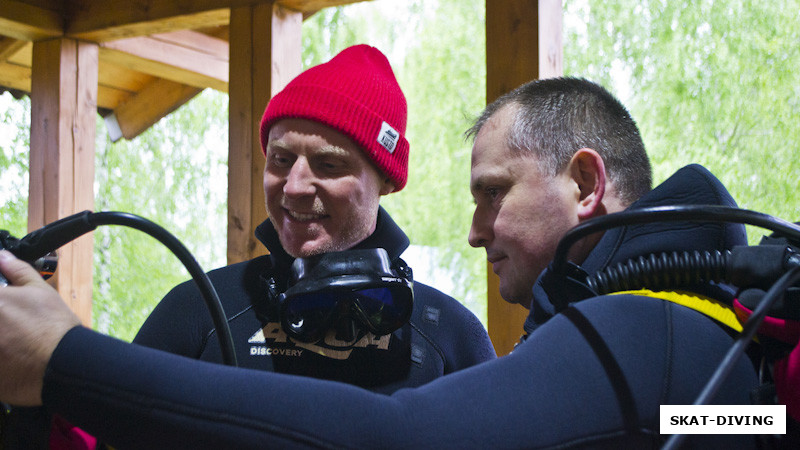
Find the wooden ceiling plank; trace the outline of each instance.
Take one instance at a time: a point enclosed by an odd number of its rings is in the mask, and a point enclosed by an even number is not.
[[[227,63],[229,59],[228,42],[197,33],[186,32],[188,33],[172,33],[124,39],[101,44],[101,48],[114,49],[147,59],[166,62],[174,58],[182,59],[189,58],[209,59]],[[222,79],[228,79],[226,74]],[[173,39],[178,36],[182,39]],[[201,64],[207,64],[204,60]]]
[[[273,0],[202,0],[169,2],[164,1],[135,2],[127,0],[81,0],[69,3],[74,8],[69,12],[70,16],[65,27],[67,36],[98,42],[104,42],[124,38],[148,35],[186,29],[226,25],[230,22],[230,8],[272,4]],[[275,2],[282,7],[306,13],[310,13],[329,7],[346,5],[370,0],[280,0]]]
[[[77,22],[70,22],[66,34],[72,37],[97,42],[106,42],[119,39],[163,33],[179,30],[226,25],[228,24],[230,15],[229,9],[218,9],[191,14],[175,12],[165,17],[151,19],[147,17],[138,18],[132,12],[130,17],[103,14],[97,18],[92,18],[90,13],[88,18],[81,16],[77,18]],[[158,4],[171,4],[174,2],[154,2]],[[110,14],[120,12],[107,10]],[[130,2],[131,6],[137,2]]]
[[[31,68],[8,63],[0,62],[0,86],[2,86],[27,93],[31,92]],[[113,109],[133,95],[131,91],[104,84],[100,81],[98,88],[97,106],[101,108]]]
[[[203,34],[223,40],[229,43],[230,37],[230,27],[228,23],[226,25],[210,27],[204,27],[196,29],[194,31],[203,33]]]
[[[229,44],[227,40],[208,35],[200,32],[189,30],[181,30],[173,32],[155,34],[150,36],[151,38],[175,45],[182,46],[195,51],[208,54],[227,61],[229,60]]]
[[[227,92],[228,86],[228,70],[227,51],[222,55],[210,55],[204,52],[199,52],[192,49],[149,37],[139,37],[110,42],[101,44],[101,58],[105,61],[125,67],[135,71],[146,73],[153,76],[187,84],[200,88],[210,87],[223,92]]]
[[[98,87],[98,95],[97,104],[98,108],[101,108],[113,110],[132,97],[133,93],[132,92],[110,86],[99,84]]]
[[[25,92],[30,94],[31,88],[31,68],[8,63],[4,62],[0,62],[0,86],[3,86]]]
[[[6,38],[0,37],[0,62],[4,62],[7,61],[15,55],[29,43],[23,40],[19,40],[11,38]]]
[[[202,89],[162,79],[156,79],[134,96],[113,110],[123,136],[127,139],[132,139],[164,117],[188,101],[202,91]]]
[[[223,0],[163,1],[134,2],[127,0],[77,0],[72,2],[73,8],[66,26],[66,34],[75,37],[100,42],[138,36],[149,35],[180,30],[225,26],[230,22],[230,8],[256,4],[271,4],[273,0]]]
[[[25,44],[15,51],[11,52],[5,62],[7,62],[27,67],[31,67],[32,63],[32,56],[33,42],[21,41],[16,41]]]
[[[101,60],[99,67],[99,84],[134,93],[141,89],[154,80],[154,76],[132,71],[124,67]]]
[[[33,5],[25,2],[13,0],[3,0],[0,10],[0,34],[24,41],[38,41],[63,35],[64,21],[59,12]]]

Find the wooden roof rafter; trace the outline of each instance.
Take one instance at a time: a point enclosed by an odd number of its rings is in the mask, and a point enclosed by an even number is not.
[[[230,8],[273,3],[273,0],[215,0],[167,1],[89,0],[1,0],[0,5],[0,33],[20,40],[35,41],[62,36],[99,43],[125,38],[148,35],[180,30],[225,26],[230,22]],[[365,0],[276,0],[277,5],[300,12],[306,17],[324,8],[357,3]]]
[[[124,138],[132,139],[167,114],[175,110],[204,89],[209,88],[224,92],[228,91],[229,56],[228,41],[231,8],[274,3],[270,0],[194,0],[190,1],[68,0],[0,0],[0,86],[22,92],[30,92],[32,42],[64,37],[97,43],[99,47],[100,71],[97,103],[100,110],[113,112],[113,117],[105,113],[112,139]],[[304,19],[322,8],[359,2],[364,0],[280,0],[275,3],[287,9],[302,12]]]
[[[61,2],[51,1],[47,2],[35,1],[1,0],[0,5],[0,34],[20,40],[27,41],[36,41],[59,37],[64,35],[64,14]]]

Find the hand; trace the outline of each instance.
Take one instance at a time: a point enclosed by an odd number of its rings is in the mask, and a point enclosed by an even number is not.
[[[13,405],[24,406],[40,406],[44,374],[51,355],[66,332],[81,323],[78,318],[61,299],[58,293],[42,279],[38,272],[26,262],[19,260],[6,250],[0,250],[0,271],[10,281],[10,286],[0,287],[0,400]]]

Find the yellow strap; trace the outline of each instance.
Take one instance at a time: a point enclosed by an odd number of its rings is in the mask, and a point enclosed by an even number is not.
[[[668,301],[684,306],[697,311],[733,329],[738,332],[742,331],[743,327],[737,318],[733,308],[717,300],[692,293],[679,291],[654,291],[644,289],[638,290],[615,292],[611,295],[624,294],[630,294],[640,296],[655,298]]]

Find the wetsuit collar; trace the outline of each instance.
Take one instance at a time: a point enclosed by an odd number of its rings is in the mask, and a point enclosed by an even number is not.
[[[394,221],[381,205],[379,207],[375,231],[363,241],[353,247],[355,249],[384,248],[393,262],[406,250],[410,243],[407,236]],[[275,267],[290,267],[295,259],[285,251],[281,244],[276,230],[269,218],[256,228],[255,235],[265,246],[269,251],[272,262]]]
[[[669,222],[658,222],[649,224],[635,224],[607,231],[581,266],[587,273],[594,273],[610,265],[649,253],[716,250],[729,249],[736,245],[746,245],[747,241],[744,224]],[[663,183],[639,199],[629,209],[675,205],[719,205],[735,207],[736,203],[718,179],[702,166],[694,164],[681,169]],[[533,288],[533,300],[530,314],[525,323],[525,331],[529,333],[554,315],[554,307],[542,285],[540,276]],[[712,297],[720,287],[708,287],[707,292],[699,292]]]

